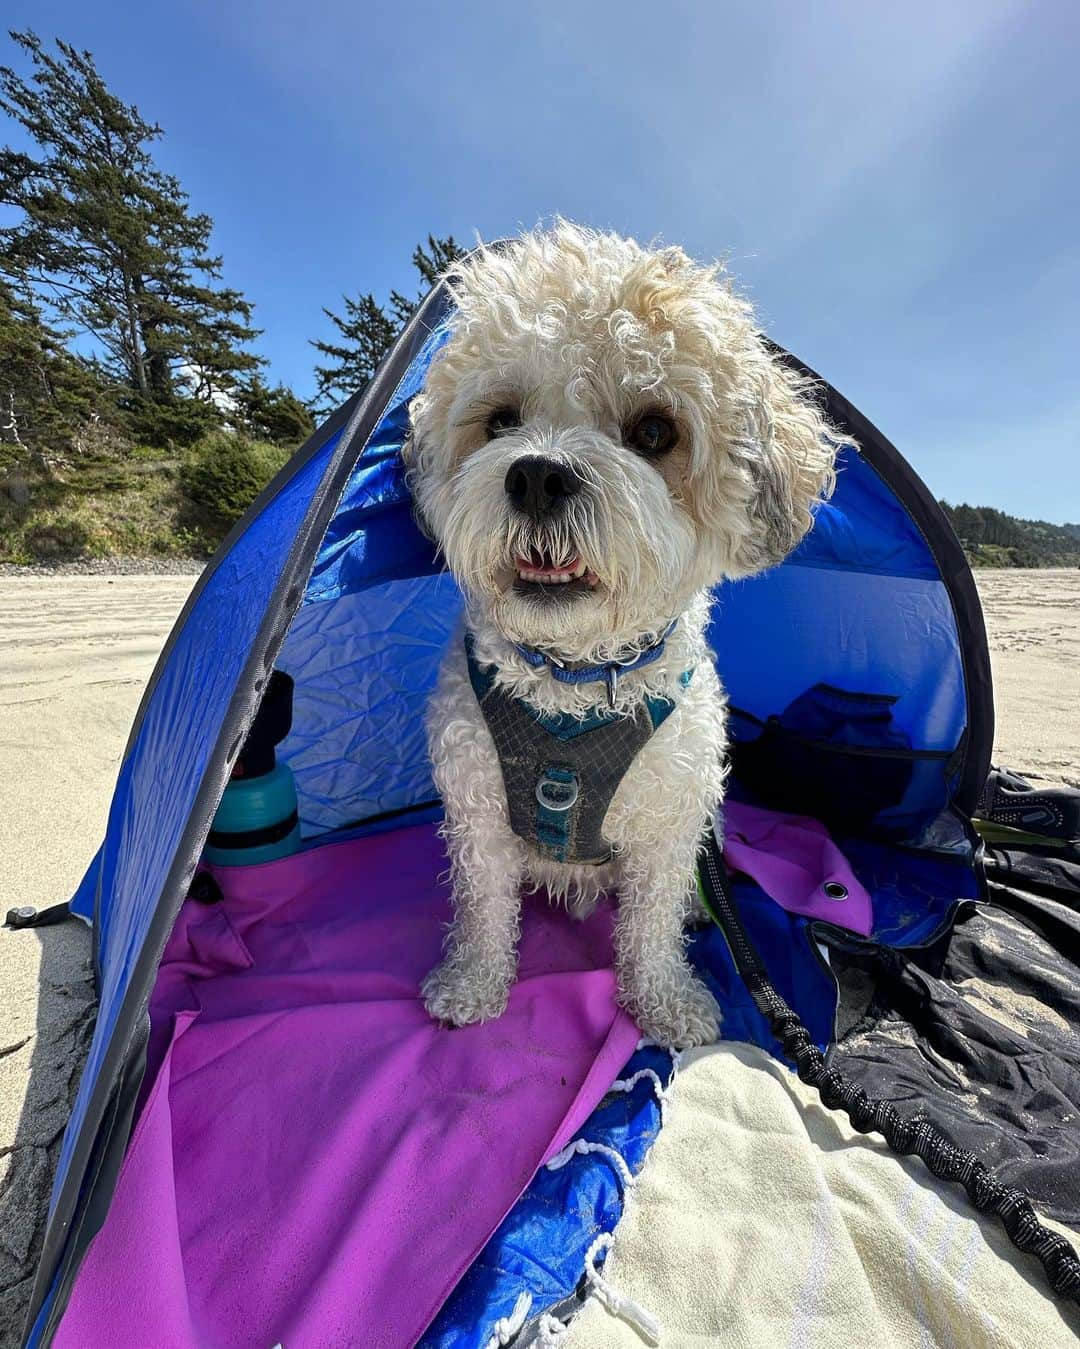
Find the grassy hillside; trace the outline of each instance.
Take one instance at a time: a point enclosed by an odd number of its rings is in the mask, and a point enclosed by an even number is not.
[[[25,461],[4,463],[0,445],[0,563],[32,564],[113,558],[205,558],[211,554],[233,523],[289,456],[289,450],[218,432],[182,453],[141,447],[119,454],[90,454],[45,469],[29,467]]]
[[[1046,521],[1020,519],[990,507],[973,507],[966,504],[953,506],[942,500],[941,505],[973,566],[994,567],[1029,567],[1080,566],[1080,524],[1056,525]]]

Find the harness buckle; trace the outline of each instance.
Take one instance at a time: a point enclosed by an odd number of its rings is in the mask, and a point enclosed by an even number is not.
[[[535,791],[535,798],[541,806],[553,812],[563,813],[571,809],[578,799],[579,787],[575,778],[565,782],[546,775],[537,780]]]
[[[604,667],[605,679],[609,709],[614,709],[616,704],[616,700],[618,673],[618,666],[615,664],[610,664]]]

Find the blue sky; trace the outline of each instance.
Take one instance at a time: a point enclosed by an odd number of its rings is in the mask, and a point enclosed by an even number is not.
[[[1071,0],[923,0],[896,6],[853,0],[699,0],[695,3],[585,0],[375,4],[361,0],[184,0],[180,4],[7,0],[4,23],[91,48],[110,86],[166,128],[158,159],[183,181],[195,207],[213,215],[227,281],[253,299],[271,374],[309,396],[314,355],[306,339],[329,334],[321,308],[356,290],[415,289],[408,254],[427,232],[493,238],[559,213],[595,225],[680,244],[699,257],[725,256],[773,336],[832,381],[899,446],[937,495],[1059,521],[1080,519],[1080,8]]]

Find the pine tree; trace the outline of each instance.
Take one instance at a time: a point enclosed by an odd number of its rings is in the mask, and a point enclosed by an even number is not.
[[[0,149],[0,204],[18,208],[17,223],[0,228],[0,268],[27,276],[38,298],[60,321],[92,335],[100,346],[107,369],[130,388],[145,417],[154,405],[170,405],[186,395],[218,399],[261,362],[244,347],[258,334],[250,325],[251,306],[237,291],[219,286],[222,260],[208,251],[212,222],[206,214],[193,214],[178,180],[156,168],[149,148],[163,131],[107,89],[90,53],[58,40],[56,56],[48,53],[33,32],[12,32],[13,41],[29,56],[35,73],[26,81],[8,67],[0,67],[0,107],[21,126],[39,150],[35,156],[9,147]]]
[[[312,406],[321,414],[328,412],[367,384],[400,327],[385,311],[371,293],[352,298],[343,295],[344,315],[340,316],[326,307],[322,310],[339,331],[341,340],[336,342],[312,341],[311,345],[330,360],[327,365],[314,367],[318,390]]]
[[[0,276],[0,442],[8,447],[9,454],[47,472],[56,453],[76,440],[80,429],[93,424],[108,402],[109,390],[92,366],[67,352],[64,335],[50,327],[25,291]]]
[[[428,234],[427,247],[420,243],[414,250],[411,260],[423,283],[423,287],[415,300],[410,300],[396,291],[391,291],[390,299],[391,309],[400,326],[404,327],[417,305],[445,271],[464,255],[465,250],[461,249],[451,235],[444,239]]]
[[[282,384],[271,389],[258,375],[236,391],[234,420],[241,431],[252,438],[291,448],[298,446],[310,435],[314,428],[313,418],[307,406]]]
[[[415,310],[424,293],[434,284],[440,274],[464,253],[451,236],[444,239],[429,234],[426,247],[422,243],[415,248],[411,259],[425,287],[414,301],[397,291],[391,291],[387,307],[380,304],[371,293],[361,294],[354,299],[343,295],[344,314],[340,316],[325,307],[323,311],[339,331],[341,340],[333,342],[312,341],[311,345],[331,360],[325,365],[315,367],[317,390],[313,405],[321,414],[330,411],[368,383],[382,358]]]

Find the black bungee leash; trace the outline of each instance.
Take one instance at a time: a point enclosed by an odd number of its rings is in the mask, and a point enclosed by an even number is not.
[[[845,1080],[838,1071],[831,1069],[800,1018],[774,988],[733,899],[718,846],[710,832],[699,856],[703,900],[725,937],[738,973],[801,1080],[815,1088],[827,1109],[842,1110],[859,1133],[879,1132],[896,1155],[918,1155],[937,1179],[962,1184],[976,1210],[995,1214],[1018,1250],[1036,1255],[1056,1296],[1080,1303],[1080,1258],[1068,1240],[1042,1225],[1027,1195],[996,1180],[975,1155],[961,1148],[926,1117],[902,1115],[891,1102],[870,1098],[862,1087]]]

